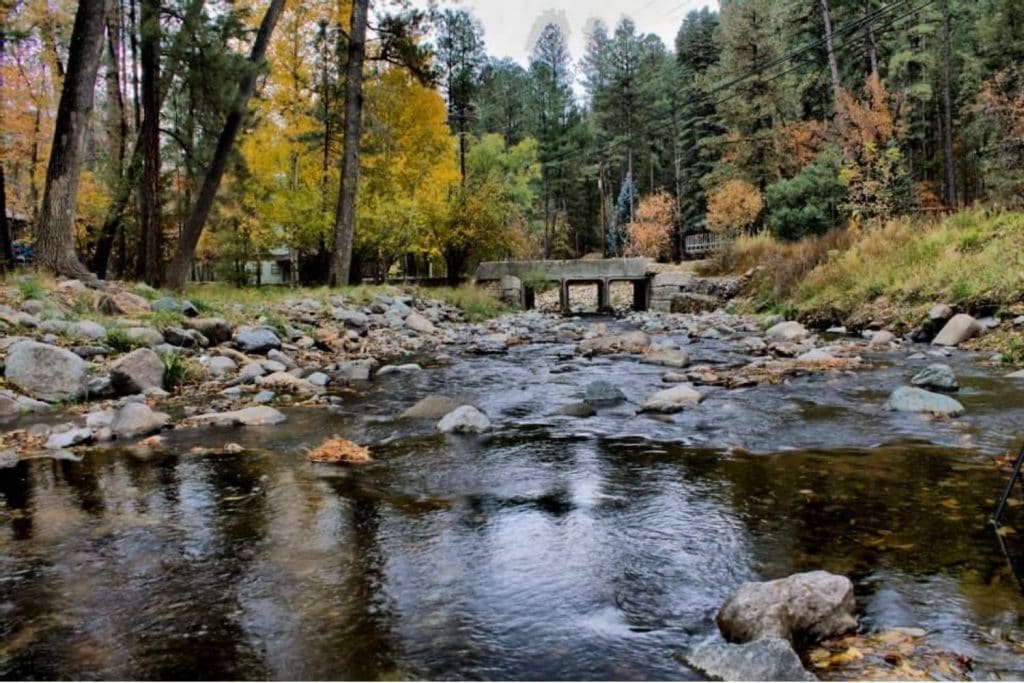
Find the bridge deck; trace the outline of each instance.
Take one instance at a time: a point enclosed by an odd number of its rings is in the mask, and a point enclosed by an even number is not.
[[[512,276],[527,280],[547,280],[555,282],[596,282],[612,280],[644,280],[649,277],[647,259],[639,258],[622,258],[618,259],[586,260],[549,260],[486,262],[480,264],[476,272],[476,281],[481,282],[497,281],[506,276]]]

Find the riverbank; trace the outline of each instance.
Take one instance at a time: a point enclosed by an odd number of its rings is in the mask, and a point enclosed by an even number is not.
[[[942,217],[895,220],[880,226],[843,230],[793,243],[778,243],[766,235],[739,239],[732,249],[703,265],[705,274],[741,273],[759,267],[741,305],[742,310],[782,312],[819,329],[842,325],[853,331],[887,328],[898,334],[911,334],[926,322],[928,312],[937,304],[950,305],[955,311],[998,321],[988,338],[974,342],[974,346],[1012,353],[1024,310],[1024,213],[977,209]]]

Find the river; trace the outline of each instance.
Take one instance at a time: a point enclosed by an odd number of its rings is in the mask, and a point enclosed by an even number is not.
[[[573,358],[570,344],[527,344],[500,355],[476,356],[452,349],[452,362],[415,374],[385,376],[332,409],[294,408],[278,427],[181,429],[167,433],[168,452],[148,458],[117,449],[93,451],[80,462],[31,460],[0,474],[0,678],[278,679],[696,679],[677,655],[715,632],[714,612],[739,583],[820,568],[854,580],[863,629],[921,626],[933,645],[972,656],[978,678],[1024,677],[1024,661],[1007,641],[1023,637],[1024,596],[986,520],[1008,475],[991,464],[1024,435],[1024,410],[1018,387],[968,353],[949,359],[961,379],[966,416],[953,422],[879,411],[889,391],[931,360],[906,361],[909,351],[872,354],[870,371],[800,377],[786,385],[729,391],[711,387],[702,406],[672,417],[636,415],[636,404],[662,386],[663,368],[638,364],[634,358]],[[497,429],[482,437],[442,436],[427,424],[394,419],[409,405],[433,392],[472,401],[490,416]],[[377,462],[360,470],[307,463],[302,452],[335,433],[370,446]],[[581,400],[583,387],[597,378],[619,386],[631,400],[588,419],[548,416],[557,406]],[[740,358],[730,340],[705,340],[688,346],[697,362],[731,363]],[[230,442],[247,447],[243,454],[191,455],[190,447]],[[1024,555],[1024,544],[1010,537],[1010,550]],[[1008,524],[1024,515],[1023,507],[1008,512]]]

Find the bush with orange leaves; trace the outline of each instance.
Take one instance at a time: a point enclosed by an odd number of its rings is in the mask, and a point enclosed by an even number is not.
[[[670,257],[672,247],[671,240],[675,215],[675,206],[673,198],[666,192],[662,191],[642,198],[636,211],[633,222],[627,224],[627,242],[623,255],[631,257],[644,257],[657,260]]]
[[[708,209],[707,220],[709,229],[715,233],[727,235],[736,235],[751,231],[760,218],[764,207],[764,201],[760,190],[750,183],[740,180],[730,180],[713,190],[708,198]]]

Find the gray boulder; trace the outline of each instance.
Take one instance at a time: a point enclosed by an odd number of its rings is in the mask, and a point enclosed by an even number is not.
[[[733,644],[710,641],[702,644],[683,657],[684,663],[712,679],[730,681],[816,681],[816,677],[804,669],[800,659],[788,641],[780,638],[763,638],[748,643]]]
[[[929,366],[918,373],[910,380],[913,386],[945,392],[955,392],[959,390],[959,383],[955,374],[951,367],[945,364],[937,363]]]
[[[437,429],[443,433],[466,434],[477,434],[485,432],[491,429],[491,424],[487,416],[473,406],[463,405],[448,414],[438,422]]]
[[[404,326],[417,333],[426,334],[433,333],[436,329],[433,323],[419,313],[411,312],[405,317]]]
[[[955,347],[979,334],[982,330],[982,326],[972,316],[965,314],[958,314],[949,320],[932,342],[933,345]]]
[[[366,382],[370,380],[376,362],[372,359],[362,359],[340,363],[337,368],[337,377],[345,381]]]
[[[103,340],[107,338],[107,330],[101,325],[93,321],[85,320],[73,324],[69,330],[70,335],[77,339],[88,340]]]
[[[564,405],[554,410],[550,415],[557,416],[561,416],[581,418],[593,417],[597,412],[593,406],[587,402],[581,402]]]
[[[644,355],[640,360],[641,363],[668,367],[679,368],[687,367],[690,363],[690,357],[685,351],[678,349],[664,349],[651,351]]]
[[[339,308],[334,308],[331,312],[332,317],[337,321],[343,324],[346,328],[358,330],[366,329],[369,325],[369,317],[364,313],[347,309]]]
[[[266,327],[253,327],[243,326],[235,333],[233,346],[244,353],[265,354],[271,350],[281,348],[281,340],[273,329]]]
[[[891,394],[884,407],[886,411],[899,412],[921,413],[947,417],[956,417],[962,415],[965,411],[964,406],[953,398],[945,395],[931,392],[915,387],[900,387]]]
[[[203,363],[209,373],[214,376],[220,376],[233,371],[237,369],[237,363],[232,359],[225,356],[217,356],[206,359]]]
[[[140,326],[128,328],[125,332],[126,337],[132,342],[138,345],[153,346],[164,343],[164,335],[159,331],[151,327]]]
[[[81,397],[85,391],[86,375],[86,365],[82,358],[67,350],[58,347],[31,341],[21,341],[9,348],[5,369],[5,378],[8,384],[17,388],[33,398],[51,402],[75,400]]]
[[[641,408],[641,412],[668,414],[680,412],[689,407],[694,407],[704,400],[704,395],[689,385],[683,384],[657,392],[647,400]]]
[[[772,581],[744,583],[725,603],[716,615],[716,623],[727,641],[744,643],[764,638],[778,638],[802,644],[816,642],[845,634],[856,628],[855,606],[852,582],[848,578],[823,571],[814,571]]]
[[[386,376],[392,374],[402,374],[413,373],[422,371],[422,367],[418,364],[412,363],[407,364],[395,365],[386,365],[380,368],[377,372],[377,376],[380,377]]]
[[[420,400],[414,405],[401,414],[401,418],[412,419],[428,419],[437,420],[452,412],[461,406],[465,404],[449,397],[438,395],[430,395]]]
[[[766,331],[766,335],[770,338],[777,341],[793,342],[802,340],[809,336],[809,332],[800,322],[788,321],[775,324]]]
[[[159,432],[170,423],[170,416],[165,413],[152,411],[146,403],[130,402],[116,412],[110,425],[110,429],[114,437],[118,439],[130,439],[145,436]]]
[[[124,394],[133,394],[142,392],[153,387],[162,388],[163,384],[165,368],[162,360],[154,351],[148,348],[141,348],[127,354],[119,359],[110,366],[110,378],[115,391]]]
[[[588,403],[593,405],[612,404],[618,403],[626,400],[626,396],[619,388],[604,380],[598,380],[588,384],[584,391],[584,400]]]
[[[192,418],[199,424],[209,424],[223,426],[266,426],[280,424],[286,420],[286,416],[278,410],[266,405],[259,405],[238,410],[220,413],[209,413]]]
[[[48,450],[60,450],[91,441],[93,437],[92,429],[81,427],[73,427],[73,428],[61,431],[52,432],[43,446]]]
[[[222,318],[212,317],[214,318],[195,318],[185,321],[185,328],[196,330],[209,340],[210,344],[215,345],[231,340],[232,326]]]

